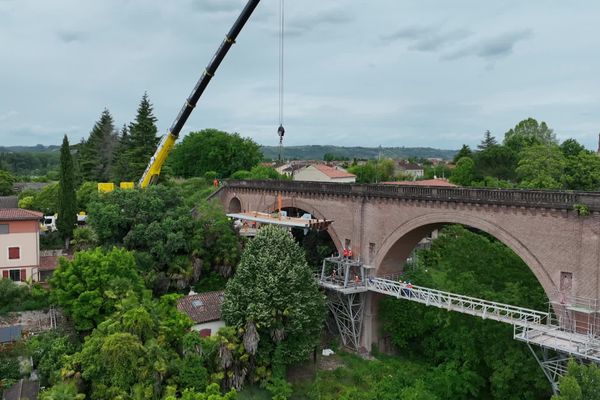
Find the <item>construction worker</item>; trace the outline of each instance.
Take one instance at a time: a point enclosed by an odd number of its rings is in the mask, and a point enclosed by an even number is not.
[[[218,187],[219,185],[219,181],[216,177],[213,181],[213,185],[214,187]]]

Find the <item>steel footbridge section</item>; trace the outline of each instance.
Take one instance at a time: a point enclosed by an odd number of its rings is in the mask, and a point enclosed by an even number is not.
[[[369,278],[366,283],[367,290],[439,308],[471,315],[485,319],[489,319],[518,326],[527,326],[531,324],[540,325],[549,318],[549,314],[534,310],[480,299],[404,283],[385,278]]]
[[[550,312],[544,312],[447,292],[402,282],[396,277],[371,277],[371,268],[353,260],[340,257],[330,257],[324,261],[322,271],[316,277],[321,287],[328,291],[329,307],[335,319],[344,345],[359,350],[366,292],[370,291],[439,308],[509,324],[514,327],[514,339],[525,342],[551,384],[554,392],[558,393],[558,379],[566,373],[566,365],[570,357],[576,359],[580,362],[591,362],[600,364],[600,339],[593,330],[597,328],[596,320],[588,321],[578,326],[572,318],[567,318],[563,315],[556,316]],[[557,307],[567,309],[576,306],[562,303]],[[595,314],[599,312],[598,307],[590,307],[589,313]]]

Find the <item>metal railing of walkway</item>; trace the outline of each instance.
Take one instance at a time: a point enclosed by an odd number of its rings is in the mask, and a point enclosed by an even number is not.
[[[365,285],[368,290],[432,306],[475,316],[485,319],[489,319],[520,326],[528,326],[532,324],[540,324],[549,318],[549,314],[544,312],[471,297],[419,286],[406,284],[387,278],[369,278]]]

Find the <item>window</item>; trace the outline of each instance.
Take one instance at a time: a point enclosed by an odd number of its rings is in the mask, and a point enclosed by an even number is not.
[[[9,232],[9,225],[7,224],[0,224],[0,234],[8,234]]]
[[[21,271],[17,269],[18,270],[10,270],[9,272],[9,276],[12,281],[17,282],[21,281]]]
[[[9,247],[8,250],[8,256],[9,260],[16,260],[20,259],[20,248],[18,247]]]

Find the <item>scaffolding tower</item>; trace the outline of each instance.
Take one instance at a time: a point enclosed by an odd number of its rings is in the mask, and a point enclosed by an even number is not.
[[[360,351],[360,342],[362,331],[367,288],[366,283],[369,267],[365,266],[360,262],[349,257],[338,256],[325,258],[323,262],[321,272],[317,278],[321,287],[327,290],[328,306],[334,318],[343,345],[356,351]]]

